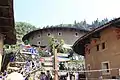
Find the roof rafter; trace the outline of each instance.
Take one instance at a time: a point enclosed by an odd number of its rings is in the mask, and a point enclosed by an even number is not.
[[[0,8],[11,8],[7,5],[5,6],[1,6],[0,4]]]
[[[0,17],[0,19],[11,19],[13,18],[4,17]]]

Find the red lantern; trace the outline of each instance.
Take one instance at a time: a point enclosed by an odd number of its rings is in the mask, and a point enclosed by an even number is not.
[[[95,39],[93,39],[92,42],[95,43],[98,41]]]

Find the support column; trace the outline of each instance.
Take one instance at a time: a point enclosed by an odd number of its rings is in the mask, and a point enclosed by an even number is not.
[[[58,68],[57,63],[57,49],[55,49],[54,58],[55,62],[54,60],[55,64],[54,62],[55,66],[55,70],[54,68],[55,72],[54,75],[55,73],[54,77],[54,80],[58,80],[58,72],[57,68],[58,70],[57,66]]]
[[[1,72],[2,62],[3,48],[3,44],[4,40],[3,42],[4,38],[2,34],[0,34],[0,70]]]

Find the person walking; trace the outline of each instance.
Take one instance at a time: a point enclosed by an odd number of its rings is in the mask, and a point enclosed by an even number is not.
[[[46,77],[45,73],[43,72],[41,72],[40,79],[41,80],[47,80]]]
[[[70,80],[70,75],[68,71],[67,76],[67,80]]]
[[[30,75],[28,80],[33,80],[33,75]]]
[[[49,71],[47,71],[46,80],[52,80],[52,77]]]
[[[75,74],[75,80],[78,80],[79,76],[78,78],[79,75],[77,71]]]

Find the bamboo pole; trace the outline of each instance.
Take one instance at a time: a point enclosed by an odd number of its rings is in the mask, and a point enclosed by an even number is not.
[[[54,63],[55,61],[54,66],[55,66],[54,69],[55,71],[54,76],[54,80],[58,80],[58,76],[57,63],[57,49],[53,49],[55,50],[54,53]]]

